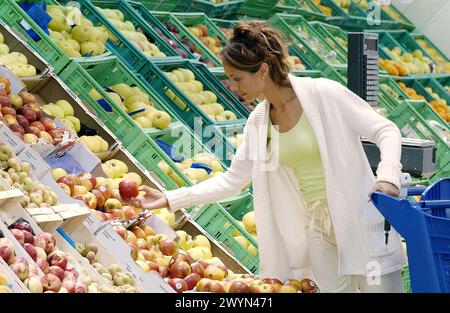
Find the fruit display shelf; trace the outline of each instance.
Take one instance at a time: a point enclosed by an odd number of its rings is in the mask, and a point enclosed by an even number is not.
[[[139,140],[145,139],[147,143],[148,149],[145,154],[133,155],[148,171],[152,172],[162,181],[165,188],[171,190],[179,186],[158,167],[158,163],[161,161],[171,162],[169,158],[140,127],[137,127],[136,123],[114,102],[97,82],[76,62],[72,62],[64,71],[60,76],[61,78],[81,100],[86,102],[90,108],[97,114],[100,119],[106,126],[121,142],[125,148]],[[89,94],[93,89],[100,94],[103,99],[98,102]],[[176,168],[171,169],[176,172],[179,176],[182,175],[181,169]]]
[[[425,88],[425,92],[427,92],[431,97],[434,101],[440,101],[444,100],[446,106],[450,106],[450,94],[436,79],[432,78],[422,78],[416,80]]]
[[[178,44],[184,44],[188,46],[191,53],[199,55],[200,62],[205,63],[207,66],[212,68],[217,67],[222,67],[221,62],[217,56],[204,44],[178,19],[176,15],[169,12],[160,12],[152,11],[151,14],[156,18],[171,32],[178,35],[178,37],[182,40],[178,40]],[[149,15],[147,10],[142,10],[142,8],[136,7],[139,11],[144,17]]]
[[[17,4],[14,0],[6,0],[0,2],[0,14],[2,17],[2,21],[6,23],[10,27],[21,35],[27,43],[29,45],[37,52],[51,65],[56,73],[58,73],[70,62],[70,58],[56,44]],[[33,37],[29,32],[34,32]]]
[[[310,24],[334,49],[339,50],[339,52],[344,59],[347,59],[348,44],[348,40],[347,33],[337,26],[321,22],[315,21],[314,22],[310,22]]]
[[[444,77],[435,78],[435,79],[446,92],[449,93],[450,91],[450,75],[448,75]]]
[[[326,17],[324,13],[313,3],[311,3],[307,0],[286,0],[282,1],[278,1],[275,7],[275,13],[297,14],[302,16],[308,21],[312,20],[317,21],[324,21]]]
[[[217,1],[205,0],[188,0],[183,2],[182,6],[177,9],[177,11],[184,12],[201,12],[211,17],[216,17],[227,18],[235,16],[237,11],[244,1],[245,0],[230,0],[221,2]]]
[[[347,63],[347,60],[342,57],[327,41],[318,33],[314,29],[307,21],[300,16],[296,15],[280,14],[275,14],[269,21],[270,25],[280,30],[289,44],[294,44],[298,45],[302,52],[304,59],[308,61],[312,69],[322,69],[325,63],[331,66],[336,65],[340,66]]]
[[[106,2],[98,2],[86,0],[78,1],[82,13],[95,25],[103,25],[108,30],[109,36],[108,40],[106,44],[109,49],[128,63],[132,68],[136,70],[145,65],[147,60],[152,59],[177,59],[181,58],[180,54],[167,42],[149,25],[146,22],[126,1],[118,0],[113,0]],[[105,10],[117,10],[121,12],[125,21],[127,21],[127,26],[131,31],[125,32],[118,27],[124,27],[108,18],[105,14],[112,11],[103,11]],[[151,49],[151,57],[148,51]],[[125,24],[119,21],[123,26]],[[135,37],[131,38],[134,33]]]
[[[245,230],[239,224],[221,205],[216,203],[204,206],[200,208],[195,208],[191,213],[192,218],[215,239],[220,242],[221,242],[231,250],[236,258],[251,272],[255,274],[259,273],[259,259],[258,255],[253,255],[246,249],[234,238],[233,233],[237,232],[243,236],[247,241],[255,247],[257,247],[257,241]]]
[[[444,68],[444,72],[448,74],[450,74],[450,61],[448,56],[443,52],[435,45],[433,43],[429,38],[424,35],[420,34],[411,34],[412,37],[416,40],[417,44],[423,48],[431,57],[435,62],[439,64]]]
[[[18,77],[33,77],[39,75],[44,75],[54,70],[51,65],[46,61],[29,45],[21,38],[21,35],[17,34],[14,30],[3,22],[0,20],[0,32],[3,36],[3,38],[0,42],[1,57],[0,58],[2,64],[12,71],[12,73]]]
[[[170,12],[175,11],[180,7],[183,2],[183,0],[141,0],[137,1],[141,3],[149,10],[162,11],[166,11]]]
[[[194,132],[203,136],[202,141],[210,143],[209,147],[213,146],[215,155],[225,164],[229,166],[235,148],[224,135],[224,131],[228,128],[234,129],[239,128],[243,129],[245,122],[245,117],[241,114],[239,110],[244,110],[238,101],[208,70],[204,65],[197,63],[197,64],[186,61],[177,61],[170,64],[150,64],[145,70],[140,72],[145,81],[151,84],[155,90],[158,90],[160,95],[167,103],[171,103],[173,112],[179,116]],[[224,117],[220,120],[213,119],[213,116],[207,113],[206,109],[195,103],[192,95],[197,96],[191,92],[179,88],[180,84],[172,81],[173,75],[168,76],[167,73],[172,70],[181,69],[179,68],[188,70],[194,74],[194,78],[203,86],[201,93],[208,91],[208,94],[215,98],[215,103],[219,103],[225,111],[221,114],[231,115],[228,120]],[[204,96],[201,101],[206,101]]]
[[[397,22],[397,26],[398,28],[408,30],[406,31],[411,32],[415,29],[415,25],[391,3],[390,5],[381,4],[381,9],[387,14],[394,20]]]
[[[244,1],[237,11],[235,15],[240,16],[247,18],[250,17],[254,17],[264,19],[268,18],[273,12],[275,6],[278,0],[244,0]]]
[[[449,135],[448,128],[443,128],[438,121],[439,117],[426,101],[416,100],[406,100],[389,114],[389,119],[393,121],[400,129],[403,136],[410,138],[430,140],[434,141],[437,150],[436,153],[436,172],[442,171],[450,160],[450,146],[448,142]]]

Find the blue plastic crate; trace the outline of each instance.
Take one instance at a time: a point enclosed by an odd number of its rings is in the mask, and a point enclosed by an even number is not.
[[[450,293],[450,178],[444,178],[429,186],[422,194],[419,187],[415,193],[408,190],[408,195],[422,195],[419,203],[404,199],[399,199],[377,192],[373,193],[371,198],[374,204],[392,225],[405,239],[407,246],[408,262],[412,291],[424,293]]]

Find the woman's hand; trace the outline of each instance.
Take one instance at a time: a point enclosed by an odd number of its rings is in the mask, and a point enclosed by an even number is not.
[[[151,188],[147,186],[140,186],[138,191],[144,191],[145,194],[137,197],[128,201],[129,204],[143,209],[154,210],[154,209],[167,208],[169,207],[169,203],[164,194],[164,193],[157,189]]]
[[[393,184],[388,182],[380,181],[379,181],[374,184],[369,193],[369,202],[370,200],[371,194],[376,191],[379,191],[391,196],[394,197],[398,198],[400,194],[400,192],[397,187]]]

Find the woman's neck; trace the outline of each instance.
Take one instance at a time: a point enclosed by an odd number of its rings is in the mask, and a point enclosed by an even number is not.
[[[278,86],[272,83],[263,91],[266,98],[270,103],[275,111],[284,111],[286,105],[290,102],[296,97],[295,93],[293,89],[290,85],[288,86]]]

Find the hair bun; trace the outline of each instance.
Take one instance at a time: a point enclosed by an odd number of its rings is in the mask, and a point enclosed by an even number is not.
[[[257,40],[257,36],[258,32],[255,32],[255,29],[251,27],[251,23],[238,23],[234,28],[234,32],[233,36],[232,41],[242,42],[248,46],[249,47],[253,46]]]

